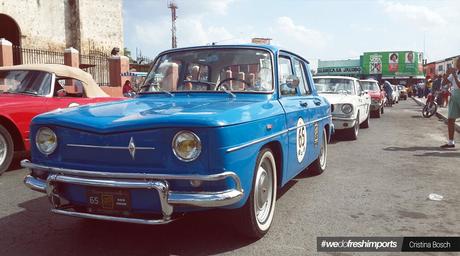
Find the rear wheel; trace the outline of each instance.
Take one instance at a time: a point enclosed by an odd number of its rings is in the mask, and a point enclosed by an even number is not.
[[[0,175],[4,173],[9,167],[12,161],[14,153],[14,146],[12,138],[10,134],[4,127],[0,125]]]
[[[328,139],[326,129],[323,129],[323,136],[322,141],[320,147],[320,152],[317,159],[312,163],[310,172],[314,175],[318,175],[324,172],[326,168],[327,162],[327,149]]]
[[[236,226],[243,235],[253,238],[258,239],[264,236],[268,231],[271,225],[273,219],[275,207],[277,190],[276,165],[275,158],[272,152],[269,148],[264,148],[259,153],[255,167],[252,188],[246,203],[241,209],[238,209],[237,226]]]

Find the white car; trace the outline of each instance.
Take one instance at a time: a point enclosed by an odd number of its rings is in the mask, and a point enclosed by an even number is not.
[[[369,128],[370,112],[371,98],[366,91],[364,91],[358,79],[350,77],[336,76],[316,76],[314,80],[318,93],[327,99],[331,104],[332,119],[334,126],[337,131],[342,130],[345,136],[352,140],[356,140],[358,136],[359,128]]]
[[[392,85],[393,92],[392,94],[393,102],[391,103],[396,104],[394,103],[399,103],[399,99],[400,91],[397,85],[392,84],[391,87]]]

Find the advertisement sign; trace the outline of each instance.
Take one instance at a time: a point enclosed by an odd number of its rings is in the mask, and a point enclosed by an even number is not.
[[[367,52],[363,54],[362,59],[362,71],[363,75],[374,75],[378,74],[384,76],[405,77],[412,76],[414,77],[419,76],[423,76],[423,55],[421,52],[405,51],[395,51],[393,52]]]

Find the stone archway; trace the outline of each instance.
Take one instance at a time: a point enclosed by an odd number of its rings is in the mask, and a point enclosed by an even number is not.
[[[7,15],[0,13],[0,24],[3,24],[0,28],[0,38],[4,38],[11,42],[14,46],[21,46],[21,32],[19,27],[17,23],[14,19]],[[20,51],[19,51],[14,48],[13,49],[13,63],[14,65],[21,64],[21,58]]]

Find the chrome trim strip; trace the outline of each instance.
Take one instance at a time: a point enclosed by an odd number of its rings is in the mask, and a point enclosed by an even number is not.
[[[292,127],[288,129],[283,130],[279,132],[261,138],[238,146],[227,149],[226,152],[228,153],[253,145],[261,142],[278,136],[293,130],[297,129],[299,127],[295,126],[297,127]],[[311,121],[308,122],[303,125],[303,126],[307,126],[308,125],[331,117],[331,115],[328,115],[328,116]]]
[[[298,126],[292,127],[288,129],[290,131],[295,130],[300,127],[305,127],[316,122],[318,122],[331,117],[331,115],[321,118],[311,121],[307,122],[303,125],[302,126]]]
[[[332,120],[335,121],[354,121],[357,119],[353,118],[345,118],[337,117],[333,117]]]
[[[77,217],[81,218],[94,219],[108,221],[112,221],[130,223],[138,224],[151,225],[166,224],[171,222],[175,220],[169,219],[158,219],[154,220],[146,219],[132,218],[118,217],[112,216],[102,215],[87,213],[83,213],[64,210],[58,209],[51,209],[51,212],[72,217]]]
[[[233,147],[226,150],[227,154],[228,153],[244,148],[261,142],[283,134],[288,132],[288,129],[286,129],[281,131],[265,137],[263,137],[259,139],[246,143],[239,146]]]
[[[71,147],[91,148],[111,149],[120,149],[129,150],[129,147],[117,146],[101,146],[95,145],[77,144],[66,144],[66,146]],[[141,150],[155,150],[155,148],[153,147],[137,147],[136,145],[136,150],[140,149]]]

